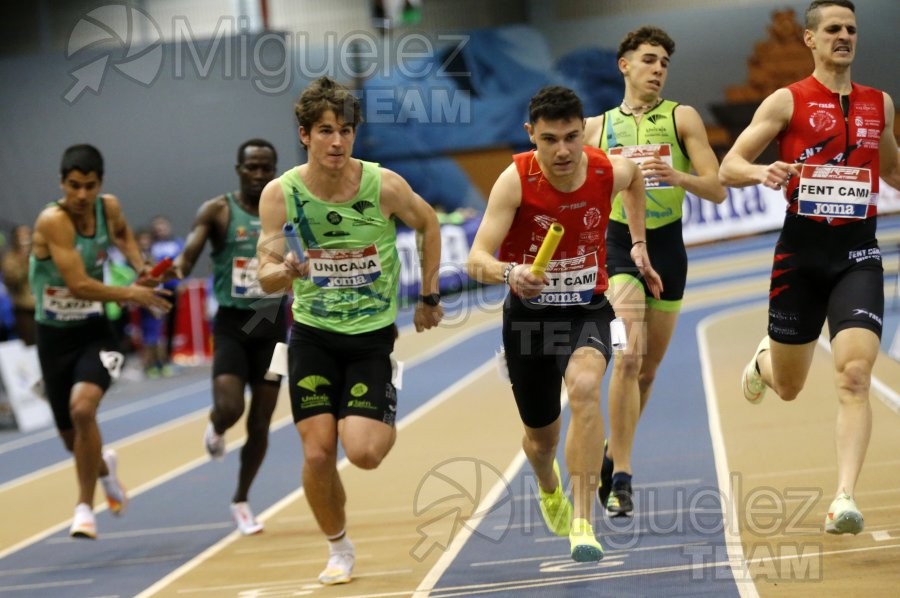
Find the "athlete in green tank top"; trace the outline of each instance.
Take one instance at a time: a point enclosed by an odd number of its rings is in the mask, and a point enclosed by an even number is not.
[[[139,249],[117,198],[99,193],[104,170],[102,154],[93,146],[81,144],[66,149],[60,165],[62,198],[44,208],[34,223],[29,270],[31,286],[36,297],[37,349],[46,394],[60,436],[67,450],[73,454],[78,485],[77,503],[69,533],[75,538],[96,538],[97,527],[93,509],[97,481],[101,482],[110,512],[117,516],[123,514],[129,500],[116,475],[116,454],[111,448],[104,451],[96,414],[106,390],[120,370],[125,358],[117,350],[119,342],[104,315],[102,302],[128,302],[165,313],[171,305],[164,297],[169,291],[155,288],[161,279],[147,279],[140,284],[116,287],[103,284],[103,268],[109,246],[114,243],[134,270],[146,277],[150,268],[143,263]]]
[[[69,291],[59,270],[50,255],[40,260],[32,253],[29,262],[29,281],[36,299],[35,316],[36,321],[42,324],[60,327],[78,325],[91,318],[102,317],[104,313],[102,302],[75,298]],[[97,198],[94,203],[95,230],[93,235],[81,235],[76,228],[75,239],[75,250],[79,254],[87,275],[94,280],[103,282],[104,268],[108,256],[107,249],[111,243],[107,227],[103,198]],[[63,209],[57,201],[47,206]]]
[[[307,150],[307,163],[292,168],[264,188],[259,205],[262,230],[257,249],[260,285],[267,292],[294,290],[293,318],[288,355],[288,387],[293,417],[303,445],[303,483],[317,522],[328,543],[328,562],[318,577],[323,586],[350,582],[355,561],[354,547],[347,533],[346,494],[336,467],[338,441],[352,464],[369,470],[377,468],[395,443],[398,407],[397,384],[391,357],[395,345],[399,264],[396,246],[395,220],[399,220],[421,235],[421,295],[412,319],[418,332],[437,326],[444,315],[438,294],[441,236],[435,211],[398,174],[352,156],[357,127],[362,120],[362,106],[349,89],[324,76],[307,86],[295,105],[300,142]]]
[[[606,112],[603,116],[604,127],[600,137],[600,148],[610,154],[621,154],[640,164],[650,158],[658,157],[674,169],[683,172],[691,172],[691,163],[677,133],[674,113],[678,103],[664,100],[637,120],[617,107]],[[682,215],[682,206],[685,189],[664,181],[645,181],[646,209],[646,229],[654,229],[680,219]],[[610,218],[618,222],[627,223],[621,198],[618,194],[614,199]]]
[[[258,240],[260,227],[259,216],[248,212],[236,201],[233,193],[227,192],[225,197],[230,215],[221,246],[211,252],[213,268],[213,283],[214,295],[219,305],[244,309],[264,308],[271,304],[280,304],[282,297],[267,297],[259,286],[257,274],[256,244]]]
[[[277,172],[277,152],[272,143],[259,137],[242,142],[238,149],[235,170],[239,178],[239,189],[207,200],[200,207],[182,252],[174,264],[185,276],[191,272],[208,240],[211,246],[214,294],[218,303],[213,325],[212,403],[203,442],[210,457],[217,460],[224,457],[226,450],[225,433],[240,421],[246,411],[247,438],[242,448],[237,483],[230,506],[237,529],[244,535],[256,534],[264,528],[249,505],[250,489],[267,452],[270,424],[281,384],[281,377],[270,372],[273,354],[277,343],[284,341],[287,333],[285,295],[268,296],[260,288],[257,275],[256,245],[260,234],[259,201],[262,190]],[[252,392],[248,407],[245,401],[245,390]]]
[[[646,205],[646,237],[632,239],[625,227],[625,216],[619,197],[614,200],[607,236],[607,263],[611,298],[615,312],[624,322],[629,341],[625,354],[614,361],[614,368],[623,370],[610,382],[610,429],[608,451],[604,456],[598,497],[613,515],[629,514],[633,508],[631,489],[631,446],[639,417],[649,398],[650,390],[675,328],[686,284],[687,258],[681,229],[682,207],[686,191],[720,204],[727,195],[718,180],[718,162],[710,146],[703,122],[695,108],[661,98],[675,44],[666,32],[656,27],[643,26],[627,34],[618,47],[617,63],[626,85],[621,105],[601,115],[587,119],[585,136],[587,144],[599,147],[610,153],[621,153],[639,164],[644,178]],[[630,256],[630,250],[638,244],[646,244],[650,259],[663,281],[663,291],[659,298],[650,295]]]
[[[310,276],[293,281],[294,299],[292,309],[295,320],[316,327],[348,334],[356,334],[382,328],[393,323],[396,317],[400,265],[396,247],[396,226],[394,220],[383,217],[381,203],[381,174],[378,164],[362,161],[362,173],[358,192],[350,199],[337,203],[323,201],[312,194],[294,168],[279,178],[284,197],[288,221],[293,223],[305,245],[310,267]]]

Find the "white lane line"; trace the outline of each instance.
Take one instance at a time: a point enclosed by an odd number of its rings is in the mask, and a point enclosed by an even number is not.
[[[78,580],[69,580],[57,582],[48,582],[31,584],[27,584],[11,586],[0,586],[0,592],[6,593],[7,592],[24,591],[55,588],[68,587],[78,585],[85,585],[92,584],[96,581],[93,579],[80,579]]]
[[[485,516],[491,512],[494,505],[503,493],[507,491],[507,480],[512,480],[522,468],[526,461],[526,454],[520,449],[500,478],[480,502],[475,512],[477,515],[468,520],[466,524],[460,530],[438,560],[420,582],[412,598],[427,597],[441,577],[452,564]],[[563,388],[560,398],[561,410],[565,409],[568,402],[567,392]]]
[[[397,426],[398,432],[415,422],[465,388],[495,368],[494,359],[492,358],[487,362],[483,364],[422,405],[400,421]],[[180,577],[193,570],[242,537],[236,529],[227,536],[218,542],[212,545],[195,557],[159,580],[138,594],[135,598],[147,598],[158,592]],[[264,522],[304,496],[304,491],[302,487],[289,494],[257,517]],[[349,465],[349,461],[345,456],[338,464],[338,469],[342,470]]]
[[[97,419],[98,423],[102,423],[146,409],[205,390],[209,389],[211,381],[205,380],[171,390],[149,398],[134,401],[130,401],[128,405],[118,407],[99,413]],[[31,435],[0,445],[0,455],[36,444],[45,440],[57,438],[58,432],[54,427]]]
[[[451,543],[421,581],[413,597],[427,596],[444,573],[452,564],[485,516],[490,513],[492,507],[507,489],[507,480],[513,479],[526,462],[526,457],[523,451],[519,451],[499,479],[484,497],[476,509],[475,514],[472,518],[468,519],[453,539]]]
[[[550,595],[550,587],[612,579],[616,579],[685,572],[691,572],[693,578],[699,575],[698,581],[707,579],[701,572],[706,569],[729,567],[729,563],[722,561],[712,561],[694,564],[667,566],[632,570],[610,571],[560,577],[546,577],[467,585],[436,588],[432,590],[438,598],[447,598],[458,596],[467,596],[536,588],[540,588],[544,595]],[[347,596],[343,598],[363,598],[363,596]],[[713,574],[715,580],[717,575]]]
[[[890,545],[873,546],[827,551],[817,551],[813,550],[800,553],[775,556],[770,556],[752,559],[749,564],[756,565],[760,565],[788,559],[796,559],[799,557],[807,558],[821,556],[837,555],[866,552],[888,550],[896,549],[900,548],[900,544],[894,544]]]
[[[742,598],[758,598],[759,595],[747,568],[741,542],[736,498],[731,488],[727,455],[718,407],[718,402],[713,373],[713,368],[708,341],[708,331],[712,325],[721,320],[733,317],[736,312],[745,311],[751,308],[744,307],[719,312],[702,320],[698,323],[696,331],[706,403],[708,412],[708,422],[710,433],[723,516],[725,545],[729,559],[729,564],[739,593]],[[755,304],[752,309],[759,309],[759,304]]]

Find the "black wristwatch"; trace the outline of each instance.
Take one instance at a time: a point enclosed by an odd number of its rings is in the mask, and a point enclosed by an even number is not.
[[[434,307],[438,306],[440,303],[441,296],[438,292],[426,295],[419,295],[419,301],[429,306]]]

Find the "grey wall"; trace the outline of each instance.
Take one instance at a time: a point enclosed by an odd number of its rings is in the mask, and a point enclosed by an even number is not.
[[[279,93],[260,93],[249,76],[242,79],[235,70],[229,79],[223,65],[224,54],[221,45],[205,76],[185,62],[179,79],[172,52],[164,53],[165,58],[153,83],[146,86],[111,69],[105,71],[98,95],[87,89],[71,104],[65,96],[75,81],[70,74],[78,65],[89,63],[96,54],[78,55],[79,62],[68,61],[59,53],[0,60],[0,79],[4,88],[0,108],[5,143],[0,146],[0,172],[5,180],[0,217],[11,222],[32,222],[42,205],[59,197],[59,162],[64,148],[75,143],[92,143],[105,155],[106,167],[103,191],[120,196],[132,226],[137,228],[158,213],[171,215],[178,233],[185,234],[201,201],[235,188],[238,180],[234,169],[237,146],[250,137],[268,138],[280,152],[280,168],[296,163],[300,156],[292,113],[294,86]]]

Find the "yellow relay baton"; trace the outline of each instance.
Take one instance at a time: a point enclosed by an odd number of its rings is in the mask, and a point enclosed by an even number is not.
[[[564,227],[558,222],[552,223],[544,240],[531,267],[531,271],[535,276],[542,277],[564,233]]]

